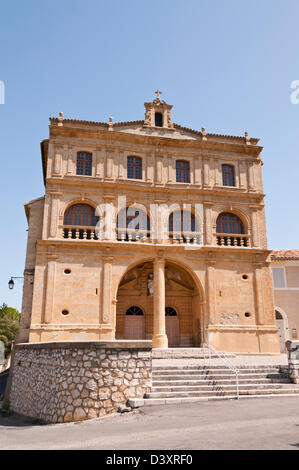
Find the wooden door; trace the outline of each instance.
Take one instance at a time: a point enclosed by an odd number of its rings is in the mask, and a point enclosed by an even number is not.
[[[276,319],[276,323],[278,330],[279,339],[280,347],[280,351],[281,353],[285,353],[286,352],[285,345],[285,335],[284,320],[282,319]]]
[[[125,317],[124,334],[124,339],[140,340],[145,339],[145,316],[143,315],[126,315]]]
[[[168,339],[168,347],[173,348],[179,347],[180,343],[179,321],[179,320],[178,316],[167,316],[165,317],[166,321],[166,332]]]

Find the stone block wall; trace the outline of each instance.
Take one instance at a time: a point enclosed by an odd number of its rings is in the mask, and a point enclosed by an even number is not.
[[[91,342],[32,343],[17,344],[14,349],[14,357],[9,397],[11,410],[19,414],[53,423],[77,421],[93,418],[116,412],[121,405],[125,405],[128,398],[141,398],[151,389],[152,363],[152,341],[99,341]]]

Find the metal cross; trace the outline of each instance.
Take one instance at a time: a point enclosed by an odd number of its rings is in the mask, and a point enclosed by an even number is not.
[[[160,101],[160,94],[162,94],[162,90],[161,92],[158,88],[155,92],[156,95],[157,93],[157,97]]]

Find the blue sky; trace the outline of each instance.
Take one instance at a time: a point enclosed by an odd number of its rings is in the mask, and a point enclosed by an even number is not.
[[[40,159],[40,141],[48,137],[48,117],[63,111],[66,118],[106,121],[110,115],[117,121],[142,119],[144,115],[143,102],[153,99],[157,87],[163,91],[162,98],[174,105],[173,122],[196,129],[206,127],[207,132],[241,135],[247,130],[250,136],[261,137],[262,152],[269,249],[299,248],[297,207],[299,188],[299,106],[290,103],[291,82],[299,78],[299,34],[298,30],[299,4],[297,0],[268,0],[247,2],[243,0],[138,0],[58,0],[0,0],[0,81],[5,82],[5,104],[0,106],[1,206],[5,215],[0,234],[0,301],[21,308],[22,283],[17,283],[14,291],[8,291],[7,284],[10,275],[22,276],[26,249],[27,225],[23,207],[24,202],[43,195],[44,191]]]

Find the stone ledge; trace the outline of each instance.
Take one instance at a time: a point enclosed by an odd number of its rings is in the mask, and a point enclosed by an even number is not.
[[[86,348],[91,349],[135,349],[152,350],[152,340],[116,340],[114,341],[84,341],[80,342],[76,341],[49,342],[29,343],[19,343],[14,345],[14,350],[29,349],[62,349],[66,348],[75,349],[82,349]]]

